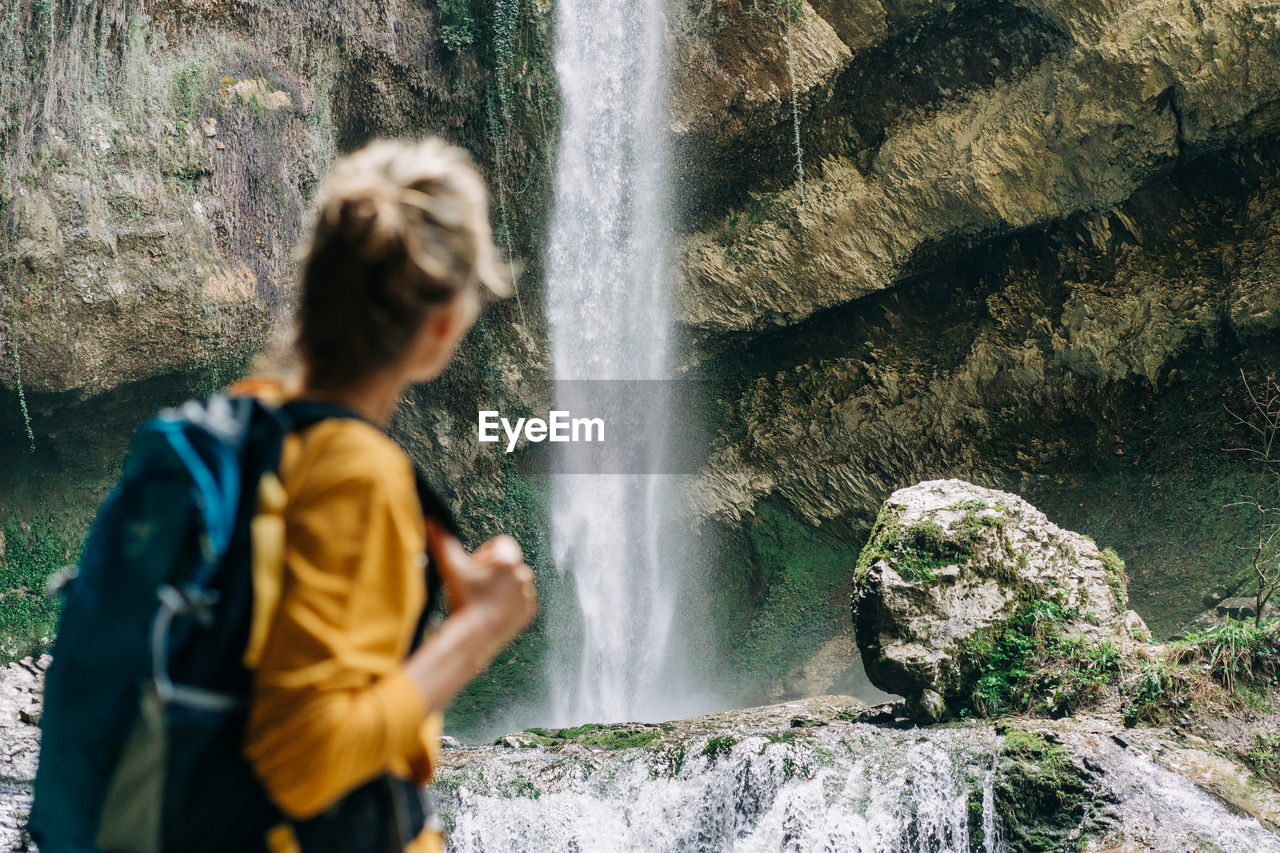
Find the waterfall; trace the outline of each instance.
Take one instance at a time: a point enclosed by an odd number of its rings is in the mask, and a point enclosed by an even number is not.
[[[505,850],[659,851],[818,851],[933,853],[1000,850],[991,795],[994,774],[990,770],[1000,742],[992,733],[938,731],[925,738],[916,733],[883,732],[864,725],[831,730],[813,729],[793,737],[785,731],[697,737],[614,753],[559,754],[539,749],[484,748],[447,756],[441,783],[452,848],[460,853]],[[977,820],[970,810],[975,801],[983,812]]]
[[[660,380],[669,377],[668,243],[662,6],[657,0],[563,0],[557,3],[555,66],[561,89],[563,110],[549,246],[547,306],[558,400],[564,401],[565,380]],[[628,475],[557,476],[552,499],[552,536],[557,568],[577,602],[550,608],[551,722],[612,721],[677,715],[670,700],[682,691],[673,642],[676,604],[682,568],[664,549],[670,489],[664,476]],[[670,407],[659,398],[645,414],[655,435],[670,431]]]
[[[758,727],[748,719],[757,709],[737,723],[707,727],[696,720],[648,729],[649,743],[622,749],[597,749],[588,744],[505,746],[445,750],[436,776],[452,850],[464,853],[517,850],[576,850],[584,853],[706,851],[762,852],[846,851],[850,853],[1002,853],[1013,850],[1067,849],[1070,835],[1092,837],[1090,849],[1217,850],[1226,853],[1280,853],[1280,837],[1253,817],[1232,809],[1187,778],[1159,765],[1140,749],[1122,747],[1106,732],[1062,732],[1061,739],[1082,775],[1087,802],[1056,842],[1036,836],[1045,827],[1025,804],[1049,793],[1049,788],[1018,804],[1029,777],[1002,753],[1003,738],[988,724],[898,731],[836,721],[805,728]]]

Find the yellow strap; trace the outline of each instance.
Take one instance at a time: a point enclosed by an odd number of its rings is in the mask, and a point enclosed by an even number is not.
[[[271,828],[266,835],[266,845],[270,853],[300,853],[301,848],[292,825],[287,821]]]
[[[255,669],[261,659],[269,630],[282,595],[284,579],[285,525],[284,512],[288,496],[276,473],[268,472],[262,475],[258,485],[257,513],[250,523],[253,587],[253,610],[249,637],[242,660],[247,668]]]

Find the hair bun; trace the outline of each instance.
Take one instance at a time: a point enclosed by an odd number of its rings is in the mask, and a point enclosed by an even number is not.
[[[332,219],[332,224],[342,240],[364,260],[376,261],[403,247],[404,215],[399,205],[385,193],[373,188],[368,188],[363,191],[335,198],[336,214]]]

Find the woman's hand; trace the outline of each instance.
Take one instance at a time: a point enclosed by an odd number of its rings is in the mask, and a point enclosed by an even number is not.
[[[533,570],[524,562],[521,549],[512,537],[499,535],[469,555],[457,538],[432,523],[428,524],[428,548],[447,590],[450,616],[406,662],[405,673],[420,691],[427,708],[443,708],[527,626],[536,613],[537,604]]]
[[[521,548],[512,537],[504,535],[492,538],[469,555],[456,537],[432,524],[428,530],[428,541],[432,559],[436,561],[446,590],[450,614],[457,614],[470,610],[474,616],[483,616],[494,633],[502,636],[501,645],[505,645],[525,628],[537,612],[537,602],[533,571],[524,561]]]

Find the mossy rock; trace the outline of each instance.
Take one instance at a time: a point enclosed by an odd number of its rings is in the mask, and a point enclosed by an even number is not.
[[[1089,793],[1092,788],[1087,772],[1076,765],[1067,749],[1049,742],[1043,735],[1011,728],[1005,734],[999,757],[999,771],[994,789],[994,806],[1003,841],[1003,849],[1010,853],[1037,853],[1075,850],[1087,822]]]
[[[881,689],[915,700],[930,690],[944,698],[951,713],[998,713],[1016,703],[1059,716],[1080,706],[1118,673],[1118,646],[1131,636],[1125,628],[1125,590],[1124,564],[1113,551],[1102,552],[1091,540],[1053,525],[1041,512],[1017,496],[955,480],[938,480],[896,491],[886,502],[854,569],[854,618],[858,644],[871,682]],[[1043,691],[1029,685],[1031,671],[1038,668],[1050,674]]]
[[[666,732],[665,728],[658,726],[648,726],[586,724],[576,727],[555,729],[551,728],[530,728],[515,737],[528,738],[533,743],[544,745],[557,745],[565,743],[573,743],[583,746],[607,750],[618,750],[648,747],[655,744]]]

